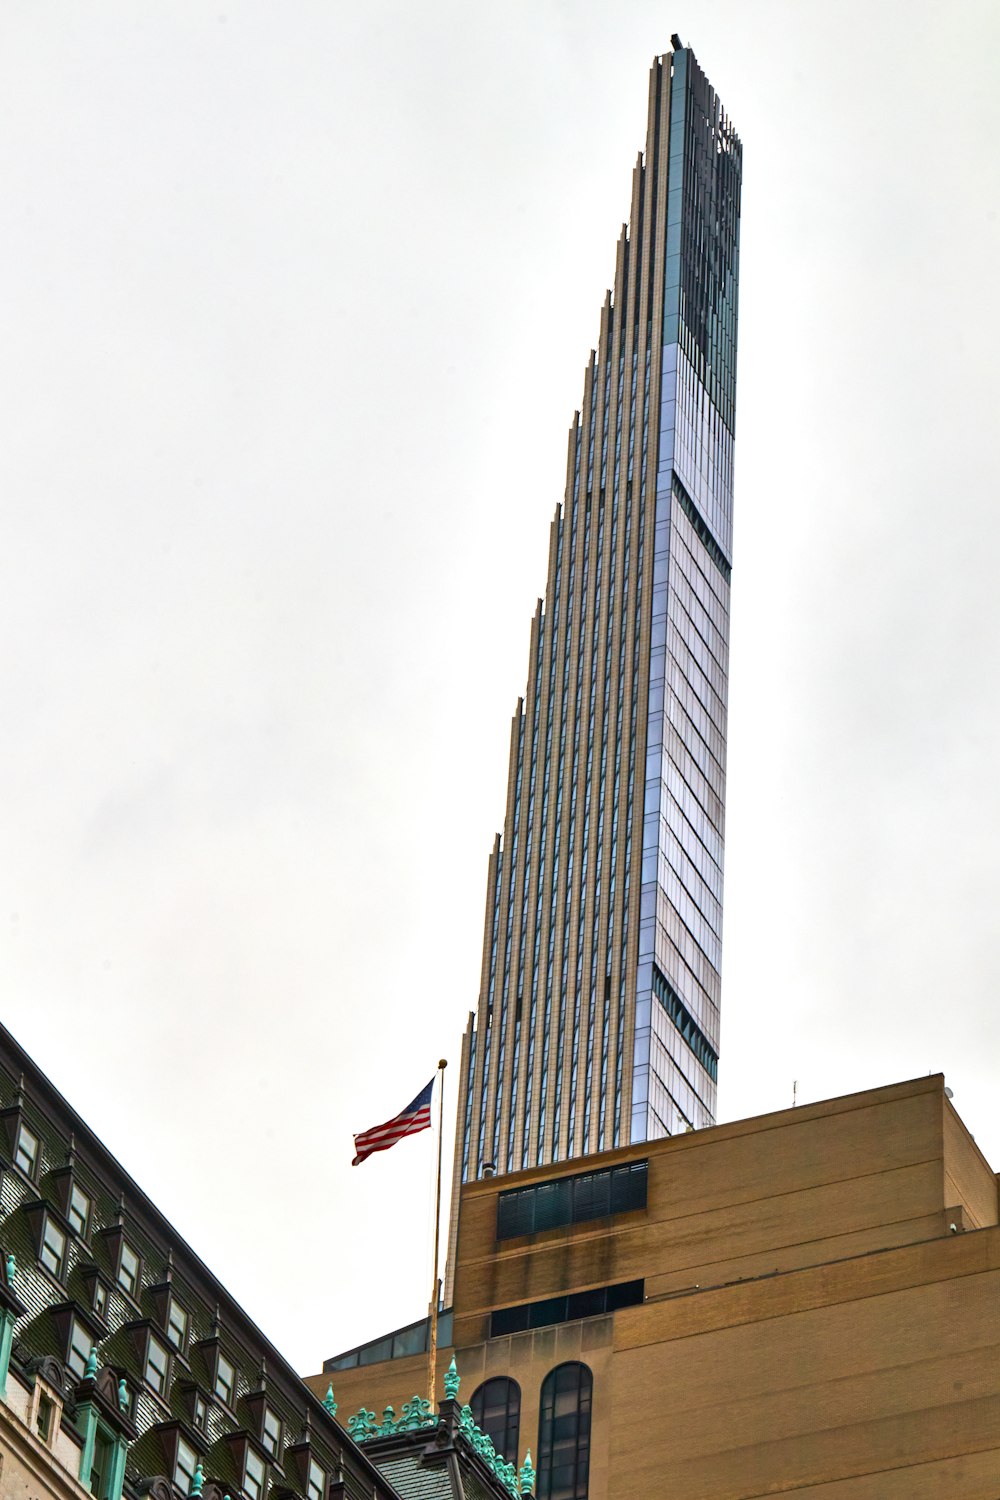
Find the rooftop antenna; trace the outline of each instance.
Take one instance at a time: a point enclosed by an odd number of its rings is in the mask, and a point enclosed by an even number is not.
[[[798,1079],[793,1080],[793,1096],[792,1107],[797,1107],[797,1101]]]

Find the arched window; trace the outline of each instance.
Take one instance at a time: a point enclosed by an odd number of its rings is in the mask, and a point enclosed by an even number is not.
[[[541,1392],[539,1430],[537,1500],[586,1500],[588,1488],[592,1395],[592,1376],[588,1367],[580,1363],[570,1362],[558,1366],[546,1376]]]
[[[476,1389],[470,1402],[473,1418],[482,1431],[489,1436],[495,1448],[507,1462],[516,1464],[518,1455],[520,1405],[520,1388],[515,1380],[500,1377],[487,1380]]]

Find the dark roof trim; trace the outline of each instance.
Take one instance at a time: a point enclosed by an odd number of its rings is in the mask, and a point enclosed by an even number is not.
[[[320,1400],[158,1209],[119,1162],[3,1025],[0,1023],[0,1065],[16,1089],[19,1074],[23,1075],[23,1091],[28,1100],[63,1127],[67,1135],[74,1134],[77,1161],[82,1158],[126,1195],[128,1212],[138,1218],[151,1239],[160,1241],[164,1258],[170,1250],[184,1280],[191,1282],[208,1304],[217,1303],[233,1333],[264,1353],[270,1370],[288,1382],[309,1408],[314,1424],[330,1432],[335,1447],[349,1450],[352,1460],[377,1487],[390,1496],[397,1495],[390,1483],[327,1410]]]

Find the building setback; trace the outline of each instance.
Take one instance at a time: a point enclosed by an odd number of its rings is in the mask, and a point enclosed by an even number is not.
[[[692,52],[673,38],[673,51],[654,61],[650,78],[647,144],[634,169],[630,223],[620,232],[614,282],[602,309],[599,340],[586,371],[583,402],[570,430],[565,498],[552,523],[546,594],[532,621],[526,694],[513,717],[504,830],[490,856],[480,994],[464,1040],[454,1183],[474,1180],[488,1164],[502,1174],[708,1125],[714,1120],[718,1056],[741,145]]]
[[[779,1493],[800,1500],[997,1500],[1000,1495],[1000,1237],[997,1178],[976,1147],[936,1075],[565,1163],[468,1184],[463,1188],[453,1306],[441,1365],[454,1358],[474,1415],[511,1463],[532,1454],[540,1500],[756,1500]],[[425,1366],[416,1326],[332,1359],[308,1383],[323,1391],[331,1381],[344,1410],[399,1401]]]

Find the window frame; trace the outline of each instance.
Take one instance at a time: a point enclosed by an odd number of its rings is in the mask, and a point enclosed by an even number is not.
[[[593,1372],[581,1361],[563,1361],[547,1373],[540,1388],[536,1493],[537,1500],[567,1500],[587,1500],[592,1440],[593,1398]],[[574,1447],[572,1494],[563,1486],[553,1492],[553,1470],[568,1468],[566,1463],[554,1464],[553,1459],[566,1444],[566,1437],[557,1438],[557,1424],[564,1426],[568,1412],[560,1412],[557,1405],[559,1376],[569,1370],[577,1371]]]
[[[173,1350],[183,1356],[186,1351],[190,1329],[190,1317],[186,1308],[180,1300],[171,1292],[168,1297],[165,1324],[165,1334],[167,1342]],[[175,1309],[179,1312],[183,1321],[181,1325],[182,1333],[179,1342],[170,1335],[175,1324],[173,1320]]]
[[[248,1442],[244,1454],[242,1469],[242,1480],[241,1487],[248,1500],[263,1500],[266,1495],[268,1478],[268,1465],[266,1461]],[[259,1482],[259,1489],[255,1491],[249,1487],[248,1478],[251,1462],[258,1464],[260,1469]],[[255,1484],[257,1479],[255,1475]]]
[[[38,1245],[38,1264],[61,1284],[65,1279],[67,1265],[69,1237],[50,1210],[46,1210],[43,1217]],[[58,1236],[62,1243],[57,1259],[57,1265],[53,1266],[46,1258],[46,1252],[52,1250],[48,1237],[50,1229]]]
[[[93,1207],[93,1198],[77,1181],[71,1181],[66,1202],[66,1211],[65,1216],[71,1231],[77,1238],[86,1241],[90,1226]],[[75,1201],[78,1195],[86,1201],[86,1211],[82,1216],[82,1227],[78,1228],[73,1214],[79,1212]]]
[[[134,1302],[138,1302],[141,1291],[142,1277],[142,1257],[123,1235],[120,1242],[117,1259],[116,1272],[116,1281],[119,1289]],[[123,1274],[126,1254],[130,1255],[135,1260],[135,1269],[134,1284],[130,1286],[123,1279]]]
[[[17,1134],[15,1138],[13,1157],[14,1166],[20,1173],[33,1183],[37,1181],[38,1169],[41,1157],[41,1139],[21,1118],[18,1122]],[[34,1143],[33,1153],[24,1152],[30,1166],[25,1166],[20,1159],[23,1135],[31,1139]]]
[[[182,1494],[189,1495],[197,1466],[200,1461],[200,1455],[194,1447],[182,1434],[178,1432],[172,1474],[172,1482],[175,1487],[182,1490]],[[180,1467],[182,1449],[190,1453],[193,1460],[190,1475],[186,1476],[188,1481],[183,1487],[178,1477],[179,1471],[183,1472]]]
[[[90,1475],[83,1482],[95,1500],[105,1500],[111,1489],[116,1448],[115,1436],[102,1423],[98,1422],[93,1445]],[[99,1450],[105,1459],[103,1467],[97,1466]],[[98,1479],[95,1486],[95,1473]]]
[[[481,1382],[473,1392],[469,1405],[477,1426],[490,1437],[496,1451],[508,1462],[517,1464],[520,1436],[521,1392],[519,1383],[510,1376],[492,1376]],[[498,1443],[499,1429],[496,1422],[487,1422],[486,1395],[489,1387],[506,1387],[503,1409],[503,1441]]]
[[[79,1380],[83,1380],[86,1375],[86,1367],[92,1351],[95,1346],[95,1341],[89,1327],[74,1313],[71,1317],[67,1342],[67,1354],[65,1363],[67,1370]],[[86,1337],[86,1347],[83,1353],[83,1367],[78,1373],[73,1364],[74,1346],[74,1335],[78,1331]],[[78,1346],[75,1351],[78,1355],[82,1352]]]
[[[122,1500],[129,1435],[103,1416],[94,1402],[89,1400],[78,1409],[77,1422],[83,1441],[78,1478],[81,1486],[95,1496],[95,1500]],[[100,1454],[103,1463],[96,1463]],[[99,1482],[94,1484],[95,1474]]]
[[[57,1409],[54,1398],[42,1390],[35,1405],[34,1418],[34,1430],[39,1441],[46,1447],[51,1447],[55,1429],[55,1421]]]
[[[261,1446],[271,1461],[280,1462],[281,1444],[283,1429],[283,1424],[279,1415],[271,1406],[265,1404],[263,1410],[261,1418],[261,1433],[260,1440]],[[268,1430],[268,1418],[273,1418],[277,1430],[271,1447],[271,1435]]]
[[[324,1500],[327,1483],[327,1471],[310,1455],[308,1461],[306,1476],[306,1500]],[[314,1472],[319,1475],[319,1483],[314,1487]]]
[[[236,1393],[236,1365],[218,1348],[213,1373],[213,1395],[232,1411]],[[231,1373],[231,1380],[228,1384],[228,1395],[223,1395],[219,1388],[220,1378],[220,1368],[224,1363]]]
[[[143,1360],[143,1380],[148,1389],[163,1401],[167,1401],[170,1385],[171,1359],[170,1349],[152,1330],[148,1328]],[[163,1357],[162,1379],[162,1386],[157,1385],[150,1377],[151,1359],[151,1352],[154,1348],[160,1351]]]

